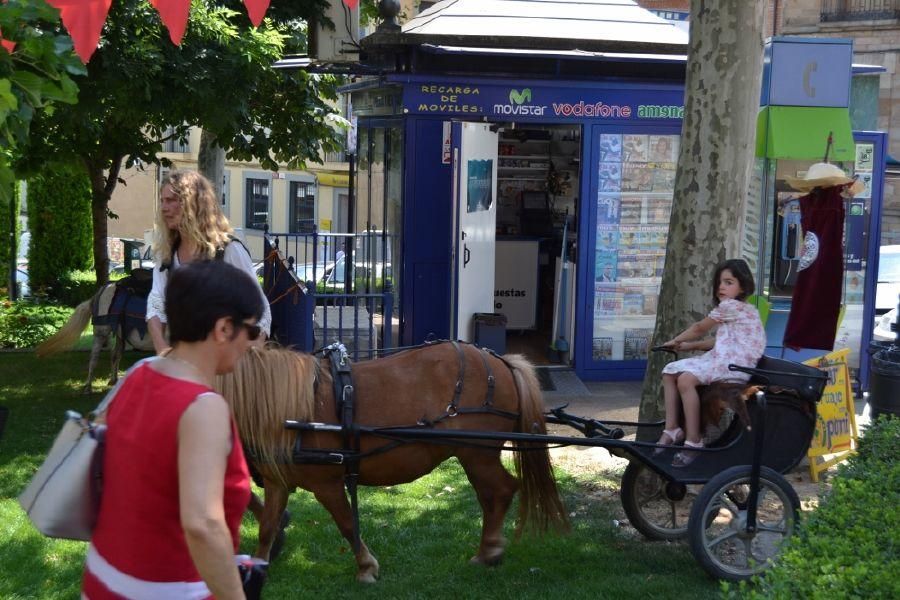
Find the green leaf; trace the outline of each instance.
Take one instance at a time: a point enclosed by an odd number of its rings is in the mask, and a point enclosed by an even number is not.
[[[34,73],[26,71],[16,71],[11,76],[12,82],[28,95],[32,104],[39,107],[42,103],[42,91],[45,80],[40,76]]]
[[[0,111],[2,111],[3,119],[5,119],[8,112],[15,111],[18,107],[18,101],[16,97],[12,92],[11,80],[5,78],[0,80]]]

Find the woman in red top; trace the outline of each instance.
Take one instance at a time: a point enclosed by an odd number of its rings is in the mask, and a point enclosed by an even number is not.
[[[240,520],[250,498],[249,476],[236,429],[227,402],[212,390],[215,375],[230,372],[260,332],[257,322],[264,310],[257,283],[239,269],[221,260],[188,264],[171,274],[165,297],[172,350],[164,357],[137,367],[124,382],[106,415],[108,426],[104,463],[104,489],[98,522],[88,549],[82,595],[91,600],[111,598],[156,599],[245,598],[233,556],[238,546]]]

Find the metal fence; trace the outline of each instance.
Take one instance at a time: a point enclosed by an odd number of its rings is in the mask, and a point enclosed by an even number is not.
[[[820,21],[825,22],[894,19],[900,18],[900,0],[822,0],[820,16]]]
[[[325,233],[300,234],[267,233],[265,240],[266,265],[264,272],[264,287],[272,307],[272,334],[279,343],[306,351],[311,351],[335,341],[341,341],[355,359],[370,358],[376,349],[392,348],[396,325],[388,237],[379,231],[353,234]]]

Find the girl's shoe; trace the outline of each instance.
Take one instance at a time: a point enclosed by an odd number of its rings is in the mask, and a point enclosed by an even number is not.
[[[685,467],[692,463],[702,453],[700,452],[692,451],[685,449],[675,455],[672,465],[674,467]],[[696,443],[686,440],[684,442],[684,448],[703,448],[704,444],[702,440]]]
[[[679,444],[683,442],[685,438],[684,431],[679,426],[671,430],[664,429],[662,435],[657,443],[658,445],[669,446]],[[665,448],[655,448],[652,455],[658,455],[665,451]]]

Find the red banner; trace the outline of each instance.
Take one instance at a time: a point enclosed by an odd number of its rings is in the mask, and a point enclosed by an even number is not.
[[[169,31],[170,38],[174,45],[179,45],[185,32],[189,16],[190,4],[190,0],[150,0],[151,4],[157,9],[163,22]]]
[[[47,0],[50,5],[60,10],[62,22],[72,38],[76,52],[83,62],[87,63],[96,49],[112,0]],[[170,38],[175,45],[180,44],[189,18],[190,0],[150,0],[151,4],[156,8],[169,31]],[[262,21],[269,6],[271,0],[244,0],[251,22],[258,27]],[[358,4],[358,0],[342,0],[353,9]],[[2,45],[10,51],[15,44],[11,42],[2,42]]]
[[[258,27],[262,21],[270,3],[270,0],[244,0],[244,3],[247,9],[249,17],[254,26]]]
[[[0,34],[0,44],[7,52],[11,54],[15,49],[16,43],[11,41],[5,40],[2,39],[2,34]]]
[[[112,0],[47,0],[50,5],[60,10],[63,24],[69,33],[73,40],[75,51],[84,63],[88,62],[98,44],[104,22],[109,11]]]

